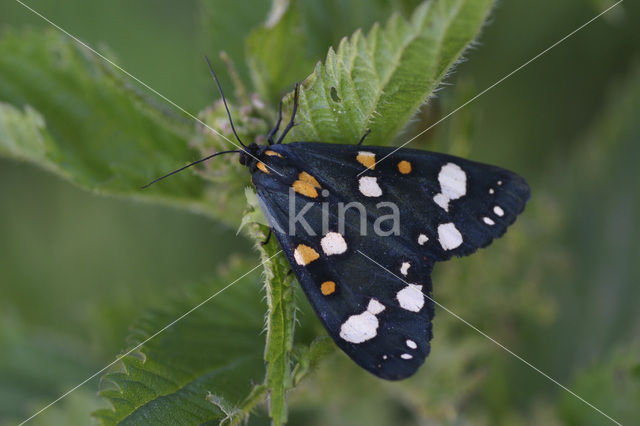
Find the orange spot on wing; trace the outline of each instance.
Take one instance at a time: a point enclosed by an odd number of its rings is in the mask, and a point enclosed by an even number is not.
[[[321,291],[323,295],[327,296],[335,292],[336,284],[335,282],[331,281],[326,281],[321,284]]]
[[[359,163],[371,170],[375,169],[376,162],[375,159],[375,154],[370,152],[359,152],[356,158]]]
[[[271,150],[266,150],[265,153],[266,155],[271,156],[276,156],[282,158],[284,157],[279,153],[275,151]]]
[[[299,265],[306,265],[318,259],[320,255],[312,248],[303,244],[299,244],[296,248],[294,252],[294,257],[296,261]]]
[[[261,171],[266,174],[270,174],[270,173],[266,166],[263,162],[258,162],[256,167]]]
[[[293,189],[298,193],[311,198],[317,198],[318,194],[317,190],[310,184],[306,182],[300,180],[296,180],[292,185]]]
[[[319,182],[311,175],[304,171],[299,174],[299,180],[294,181],[292,185],[293,189],[298,193],[306,196],[312,198],[318,198],[318,192],[316,188],[321,188]]]
[[[318,181],[311,175],[304,171],[300,173],[298,178],[302,181],[307,183],[313,186],[314,187],[319,188],[321,187]]]
[[[403,174],[407,174],[411,173],[412,169],[412,167],[411,163],[405,160],[401,160],[397,165],[399,172]]]

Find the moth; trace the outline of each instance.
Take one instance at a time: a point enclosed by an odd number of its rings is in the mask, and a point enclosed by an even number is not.
[[[220,152],[190,164],[151,183],[219,154],[238,152],[240,163],[249,169],[261,208],[273,233],[316,314],[337,345],[362,368],[383,379],[396,380],[407,378],[415,373],[429,355],[434,313],[430,275],[435,263],[470,254],[501,236],[523,210],[530,195],[530,188],[522,177],[504,169],[444,154],[410,149],[363,145],[367,132],[358,143],[344,144],[299,141],[284,144],[283,140],[294,125],[298,102],[299,84],[295,88],[292,112],[289,122],[276,140],[282,120],[282,101],[276,125],[268,135],[266,145],[244,144],[237,135],[219,81],[209,64],[227,110],[232,130],[244,149]],[[385,213],[387,223],[381,222],[380,203],[390,207]]]

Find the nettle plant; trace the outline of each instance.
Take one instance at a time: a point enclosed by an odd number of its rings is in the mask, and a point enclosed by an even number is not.
[[[316,321],[295,286],[287,264],[274,238],[263,246],[268,229],[256,203],[246,170],[236,161],[217,159],[169,178],[141,192],[140,186],[192,159],[235,147],[197,122],[185,120],[155,99],[151,101],[140,86],[59,32],[7,33],[1,41],[0,67],[6,79],[0,83],[0,155],[31,161],[91,191],[167,203],[195,210],[238,227],[255,242],[263,263],[263,281],[245,274],[256,262],[242,259],[227,263],[216,278],[187,297],[147,313],[135,324],[127,348],[136,346],[198,303],[239,277],[243,277],[208,305],[204,305],[124,358],[102,378],[100,393],[111,405],[93,414],[104,424],[152,422],[220,422],[235,424],[245,420],[255,408],[266,407],[274,425],[287,422],[287,399],[326,401],[354,398],[363,390],[356,385],[367,379],[371,401],[385,397],[420,411],[426,409],[420,395],[430,394],[429,417],[446,421],[477,384],[482,374],[469,368],[486,347],[475,338],[454,347],[441,342],[441,355],[433,354],[430,361],[436,365],[446,359],[448,368],[404,384],[371,382],[355,364],[335,362],[334,345]],[[305,32],[299,5],[276,0],[266,21],[245,39],[252,86],[249,90],[230,66],[236,98],[230,109],[242,140],[262,142],[276,117],[277,104],[284,87],[293,87],[295,76],[311,72],[302,82],[296,124],[285,141],[357,142],[367,129],[371,129],[367,145],[390,145],[451,70],[480,31],[493,5],[493,0],[432,0],[419,4],[408,18],[393,13],[387,22],[344,38],[314,69],[304,42],[315,36]],[[233,141],[233,135],[222,103],[216,102],[198,114],[200,119]],[[334,361],[319,374],[308,377],[330,355]],[[293,95],[284,96],[284,116],[290,115]],[[495,272],[504,276],[512,272],[497,264]],[[453,381],[461,385],[454,391],[441,384]],[[262,298],[261,283],[266,294],[266,312]],[[481,293],[489,299],[493,295],[485,289]],[[339,390],[330,383],[340,380]]]

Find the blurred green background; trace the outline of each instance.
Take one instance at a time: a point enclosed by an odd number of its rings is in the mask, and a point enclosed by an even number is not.
[[[628,1],[481,98],[423,141],[424,145],[515,170],[527,178],[533,190],[533,201],[522,219],[527,230],[515,245],[530,262],[521,275],[514,271],[490,293],[499,298],[501,285],[519,287],[532,283],[532,303],[543,303],[544,321],[509,323],[509,346],[533,364],[569,386],[578,386],[588,398],[618,400],[616,392],[630,389],[607,379],[607,372],[635,363],[635,380],[640,381],[640,257],[640,177],[636,171],[640,156],[640,41],[638,3]],[[109,362],[125,345],[128,328],[141,313],[210,275],[235,252],[256,258],[249,241],[235,235],[235,229],[183,211],[86,193],[34,166],[0,159],[0,425],[23,418]],[[201,56],[227,50],[245,78],[248,74],[243,62],[243,38],[265,18],[270,2],[190,1],[84,2],[77,0],[52,3],[42,0],[27,3],[92,46],[112,51],[122,67],[195,114],[218,97]],[[425,115],[444,115],[612,4],[601,0],[515,1],[499,3],[477,46],[469,52]],[[538,423],[545,419],[576,424],[605,424],[605,420],[587,407],[573,402],[557,387],[496,347],[491,366],[475,396],[483,409],[465,417],[468,423]],[[318,30],[318,53],[359,27],[367,28],[376,20],[384,20],[367,1],[317,2],[305,1],[310,25]],[[100,406],[95,379],[38,420],[43,424],[87,423],[90,410]],[[447,279],[472,280],[493,251],[486,249],[473,258],[452,261],[434,278],[435,296],[447,297]],[[0,0],[0,25],[4,28],[43,27],[47,24],[12,0]],[[494,330],[485,306],[458,313],[491,335],[504,336],[504,329]],[[292,402],[292,424],[305,424],[308,401]],[[472,302],[482,287],[470,286],[469,293],[455,296]],[[216,26],[200,26],[212,14],[223,17]],[[397,9],[410,12],[409,2],[397,1]],[[411,129],[420,130],[428,123],[417,121]],[[474,334],[461,326],[459,333]],[[558,409],[560,418],[547,412]],[[448,314],[439,312],[438,322]]]

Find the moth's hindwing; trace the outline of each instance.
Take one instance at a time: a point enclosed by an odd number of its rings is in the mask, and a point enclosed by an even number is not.
[[[502,235],[523,209],[529,195],[529,188],[522,178],[506,170],[442,154],[404,149],[389,155],[393,148],[297,142],[286,145],[273,145],[260,157],[268,167],[257,167],[252,176],[262,208],[296,276],[317,314],[338,346],[363,368],[382,378],[395,380],[412,376],[429,353],[434,311],[431,295],[430,275],[434,262],[469,254]],[[389,217],[395,213],[389,203],[397,206],[397,232],[391,233],[396,222]],[[356,206],[347,204],[355,202],[363,206],[365,214]],[[389,219],[379,222],[386,214]]]

